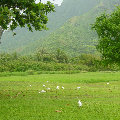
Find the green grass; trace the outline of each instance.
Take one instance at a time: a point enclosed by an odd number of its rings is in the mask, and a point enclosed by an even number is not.
[[[65,71],[39,71],[29,70],[25,72],[0,72],[0,77],[14,76],[22,76],[33,75],[46,74],[73,74],[77,73],[86,72],[86,71],[75,70]]]
[[[88,73],[68,74],[46,74],[36,75],[18,76],[0,77],[0,120],[119,120],[120,118],[120,72],[111,72],[107,73],[101,72],[96,72],[92,73]],[[78,107],[78,100],[80,99],[82,103],[82,107]],[[46,93],[39,93],[42,89],[46,90]],[[56,86],[60,86],[59,90],[56,89]],[[60,88],[64,85],[65,89]],[[81,87],[79,90],[76,88],[80,86]],[[43,87],[43,84],[47,85],[45,86],[47,87]],[[48,87],[52,89],[48,90],[47,89]]]

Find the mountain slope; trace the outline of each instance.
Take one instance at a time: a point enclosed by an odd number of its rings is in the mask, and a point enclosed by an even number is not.
[[[32,53],[38,49],[46,48],[49,51],[54,51],[59,48],[63,50],[68,54],[73,56],[75,55],[79,55],[82,53],[98,54],[96,50],[95,44],[96,46],[97,42],[97,37],[96,33],[91,30],[91,24],[94,23],[96,17],[100,15],[103,11],[107,10],[109,13],[112,9],[113,10],[115,4],[118,3],[116,4],[120,3],[119,1],[117,2],[110,0],[108,3],[108,0],[104,0],[104,1],[101,0],[97,5],[88,12],[83,15],[79,16],[75,16],[70,19],[62,26],[54,32],[52,33],[47,37],[45,39],[41,39],[33,43],[25,48],[22,52],[25,53]]]
[[[74,55],[78,55],[82,53],[94,53],[95,55],[96,51],[95,46],[97,42],[96,37],[97,39],[97,35],[91,30],[91,28],[90,24],[93,23],[94,19],[96,15],[95,13],[93,18],[93,16],[94,10],[91,10],[90,12],[82,16],[77,16],[73,17],[70,19],[61,27],[53,33],[52,33],[47,37],[45,39],[41,39],[41,40],[36,42],[33,44],[32,44],[34,47],[33,52],[34,51],[36,51],[38,49],[43,48],[47,48],[49,52],[50,51],[53,51],[59,48],[63,50],[68,54],[73,56]],[[29,46],[26,50],[25,48],[24,52],[29,52],[31,47],[32,49],[33,47]]]
[[[48,26],[50,30],[46,32],[45,31],[39,32],[30,33],[25,29],[18,29],[16,30],[17,34],[18,35],[14,37],[13,38],[11,33],[7,33],[3,36],[2,43],[0,47],[0,51],[16,51],[22,54],[29,54],[33,53],[39,49],[44,48],[49,50],[50,51],[54,51],[59,48],[63,50],[69,54],[70,55],[78,55],[82,53],[90,53],[95,54],[97,53],[95,47],[97,43],[97,35],[91,29],[90,23],[94,23],[94,22],[97,15],[98,15],[105,10],[111,11],[114,7],[114,5],[119,4],[120,0],[75,0],[77,1],[69,0],[64,0],[64,1],[60,7],[56,7],[56,13],[53,13],[49,15],[49,21]]]
[[[44,38],[57,29],[61,26],[70,18],[74,16],[78,16],[83,14],[87,12],[97,4],[96,0],[91,0],[91,2],[88,0],[76,0],[75,2],[72,0],[64,0],[64,1],[60,7],[56,6],[56,12],[48,15],[49,19],[48,25],[49,29],[48,31],[36,32],[35,30],[33,33],[29,32],[28,31],[26,28],[24,29],[17,28],[17,30],[15,32],[18,34],[14,37],[13,37],[11,32],[6,32],[2,37],[2,44],[0,46],[0,51],[18,51],[20,52],[25,48],[34,42],[43,38]]]

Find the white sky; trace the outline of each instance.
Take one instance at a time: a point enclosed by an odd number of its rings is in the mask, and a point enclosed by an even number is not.
[[[64,0],[41,0],[41,1],[41,2],[46,3],[48,1],[52,2],[53,3],[58,5],[59,7],[63,1]],[[37,1],[36,2],[37,4],[40,0],[35,0]]]

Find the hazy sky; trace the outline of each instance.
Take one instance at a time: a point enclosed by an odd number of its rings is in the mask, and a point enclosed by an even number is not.
[[[41,3],[42,2],[52,1],[51,2],[58,5],[59,7],[63,1],[64,0],[41,0]],[[36,2],[37,4],[40,0],[35,0],[37,1]]]

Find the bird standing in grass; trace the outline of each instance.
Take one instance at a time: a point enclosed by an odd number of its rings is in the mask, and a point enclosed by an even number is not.
[[[63,85],[62,88],[63,89],[64,89]]]
[[[42,89],[41,93],[45,93],[47,91],[43,90]]]
[[[79,99],[78,104],[80,108],[82,105],[81,101]]]
[[[59,89],[59,86],[57,86],[56,89]]]
[[[80,88],[81,87],[77,87],[78,91]]]
[[[47,88],[47,90],[50,90],[50,88]]]

